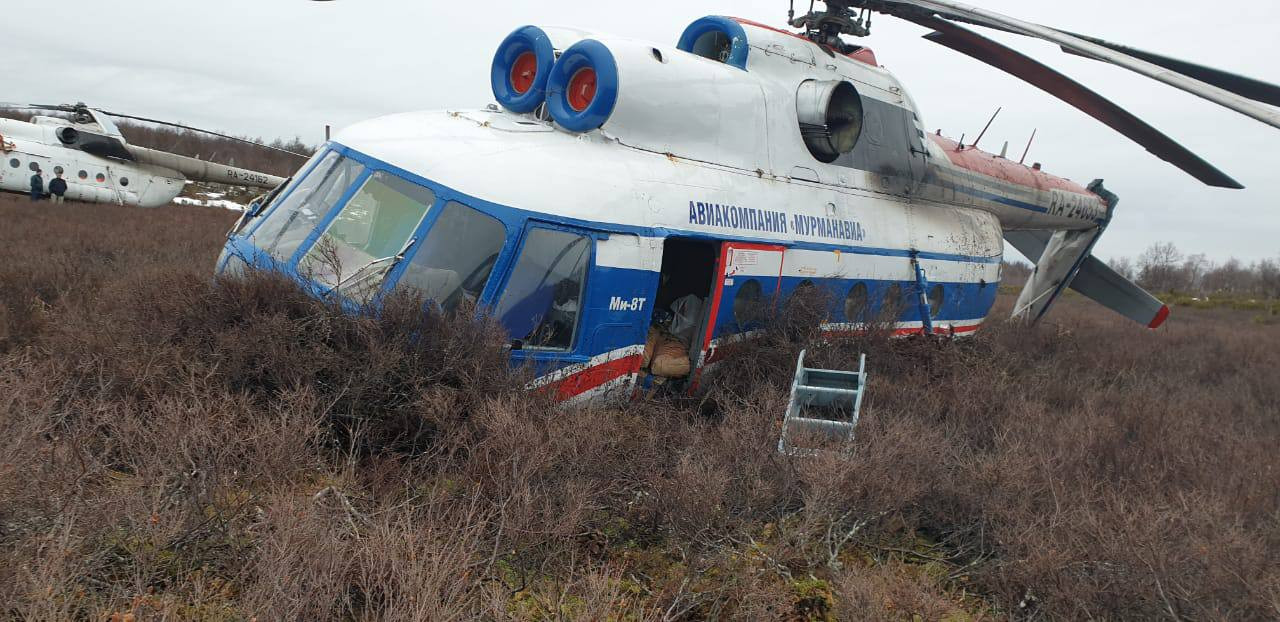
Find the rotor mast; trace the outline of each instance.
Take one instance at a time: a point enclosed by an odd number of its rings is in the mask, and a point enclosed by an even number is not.
[[[856,10],[849,6],[857,0],[827,0],[825,12],[814,10],[812,1],[809,12],[798,18],[794,16],[794,1],[788,15],[788,23],[793,27],[805,29],[804,36],[814,42],[849,54],[857,48],[841,40],[841,35],[864,37],[869,35],[871,26],[870,11],[866,9]]]

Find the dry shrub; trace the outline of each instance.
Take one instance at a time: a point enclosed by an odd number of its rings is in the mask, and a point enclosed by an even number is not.
[[[830,340],[814,329],[831,309],[831,299],[817,287],[793,297],[755,339],[737,346],[697,399],[655,398],[627,404],[558,408],[523,387],[528,375],[510,368],[496,326],[466,313],[440,317],[407,297],[355,316],[303,294],[291,281],[268,275],[213,280],[209,267],[233,215],[195,208],[148,211],[104,206],[38,207],[0,197],[7,225],[0,235],[0,611],[17,619],[103,618],[115,614],[174,619],[890,619],[1151,619],[1263,619],[1280,615],[1280,474],[1274,449],[1280,437],[1277,330],[1225,309],[1181,313],[1158,334],[1133,327],[1076,298],[1064,300],[1051,323],[1031,329],[994,321],[976,337],[962,340],[890,339],[881,317],[870,335]],[[803,348],[813,365],[848,369],[867,352],[872,382],[852,452],[799,459],[778,454],[776,444],[797,354]]]

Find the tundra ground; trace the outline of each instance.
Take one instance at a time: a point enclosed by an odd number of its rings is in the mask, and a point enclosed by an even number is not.
[[[788,308],[760,341],[729,361],[701,399],[648,398],[626,405],[559,409],[522,389],[522,373],[507,369],[499,332],[481,321],[424,316],[409,302],[395,301],[376,317],[347,317],[278,279],[214,280],[211,267],[234,214],[210,209],[31,204],[20,198],[0,198],[0,615],[20,619],[322,620],[742,620],[1276,619],[1280,609],[1280,328],[1247,310],[1177,308],[1165,329],[1147,332],[1080,298],[1067,298],[1044,325],[1031,329],[1005,323],[1006,299],[976,338],[952,342],[866,338],[830,344],[808,330],[814,306]],[[872,384],[851,455],[790,459],[775,450],[796,354],[804,346],[815,363],[848,368],[858,352],[868,352]]]

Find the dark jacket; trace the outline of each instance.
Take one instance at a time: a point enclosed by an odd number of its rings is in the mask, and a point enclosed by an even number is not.
[[[55,178],[49,181],[48,190],[52,195],[63,196],[67,189],[67,183],[63,178]]]
[[[30,186],[32,194],[42,194],[44,191],[44,184],[42,176],[37,173],[32,176],[30,180]]]

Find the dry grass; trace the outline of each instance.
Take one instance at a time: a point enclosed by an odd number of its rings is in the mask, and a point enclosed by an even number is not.
[[[223,282],[208,277],[231,213],[195,208],[144,210],[103,206],[32,207],[20,199],[0,199],[0,613],[18,619],[251,619],[903,620],[970,619],[1265,619],[1280,616],[1279,330],[1232,310],[1183,310],[1158,334],[1135,328],[1078,299],[1068,299],[1051,324],[1030,331],[996,321],[975,339],[946,344],[872,338],[829,345],[813,338],[800,302],[750,352],[727,361],[704,399],[559,410],[521,390],[521,375],[508,371],[492,327],[456,318],[424,317],[402,300],[377,317],[349,318],[270,277]],[[873,383],[852,458],[786,459],[774,450],[796,352],[805,345],[816,362],[846,366],[855,352],[868,350]]]

